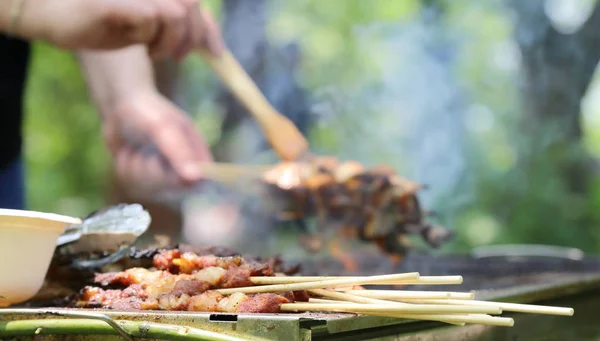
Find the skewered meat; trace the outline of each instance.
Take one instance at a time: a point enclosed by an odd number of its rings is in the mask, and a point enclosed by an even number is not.
[[[158,310],[212,312],[239,313],[278,313],[281,304],[299,301],[307,301],[307,295],[296,295],[292,293],[247,295],[242,293],[237,293],[227,296],[222,295],[215,291],[206,291],[195,295],[170,293],[162,295],[157,299],[146,297],[142,295],[135,296],[125,290],[104,290],[97,288],[86,288],[81,301],[77,302],[79,307],[94,307],[119,310]]]
[[[229,269],[233,270],[226,275],[232,277],[238,276],[238,272],[247,272],[249,276],[273,276],[274,272],[270,264],[256,262],[252,261],[248,262],[244,260],[241,256],[225,257],[217,257],[213,255],[209,255],[199,256],[193,253],[189,252],[182,253],[178,250],[163,250],[154,256],[153,265],[160,270],[167,270],[173,273],[177,273],[190,274],[200,270],[212,267],[216,267],[228,270]]]
[[[132,268],[119,272],[100,273],[95,275],[94,282],[105,288],[90,286],[86,286],[76,299],[75,306],[125,310],[178,310],[228,312],[277,312],[281,304],[297,301],[308,301],[308,292],[302,291],[274,294],[246,295],[239,293],[229,296],[222,295],[211,289],[244,287],[253,285],[250,276],[273,276],[275,271],[267,264],[262,264],[252,261],[248,262],[239,256],[231,257],[217,257],[213,255],[198,255],[191,252],[182,253],[178,250],[162,250],[155,254],[153,260],[157,270],[142,268]]]
[[[107,285],[125,286],[127,281],[135,280],[134,275],[136,271],[138,276],[144,272],[143,270],[131,270],[137,268],[152,269],[155,262],[159,262],[158,258],[166,256],[167,262],[163,264],[164,269],[171,267],[174,272],[178,267],[172,264],[173,254],[178,256],[188,253],[190,260],[196,257],[209,256],[203,259],[211,259],[224,258],[218,263],[227,264],[224,260],[235,257],[235,262],[243,265],[238,269],[229,271],[213,267],[197,275],[213,285],[217,285],[224,279],[223,287],[233,287],[248,284],[248,276],[259,275],[271,276],[277,273],[293,275],[299,272],[300,268],[299,264],[284,262],[280,256],[261,258],[250,255],[245,255],[240,262],[240,253],[222,247],[208,247],[180,245],[178,249],[167,248],[131,249],[128,256],[115,263],[96,270],[101,274],[97,274],[89,270],[78,270],[70,267],[71,261],[62,254],[56,253],[48,272],[45,284],[39,294],[26,304],[30,306],[67,306],[82,288],[89,285],[94,285],[94,279],[100,279],[97,283],[108,281]],[[120,273],[126,269],[130,270],[126,273]],[[167,259],[170,253],[171,259]],[[210,279],[211,273],[214,278]],[[216,254],[211,254],[212,250]]]
[[[189,252],[182,253],[178,250],[163,250],[154,256],[153,264],[156,268],[162,270],[168,270],[174,273],[188,273],[208,267],[220,267],[226,269],[230,267],[236,267],[245,263],[241,256],[225,257],[217,257],[213,255],[209,255],[199,256],[193,253]]]
[[[208,267],[190,274],[173,274],[166,271],[158,270],[154,271],[142,268],[133,268],[122,272],[98,274],[95,279],[95,282],[103,286],[109,286],[126,287],[132,285],[142,285],[147,291],[159,293],[172,291],[178,281],[201,281],[206,283],[213,288],[231,288],[251,285],[250,277],[253,275],[249,270],[242,267],[232,267],[228,269],[224,269],[219,267]]]

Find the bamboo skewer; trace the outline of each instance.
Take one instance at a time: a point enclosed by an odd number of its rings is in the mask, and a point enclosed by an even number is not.
[[[373,276],[342,278],[298,283],[284,284],[278,284],[225,289],[216,289],[216,291],[224,295],[230,295],[239,292],[247,294],[256,293],[266,293],[303,290],[315,289],[319,289],[338,286],[359,285],[378,284],[390,282],[401,281],[410,279],[414,280],[419,278],[419,273],[411,273]]]
[[[283,284],[324,281],[328,280],[364,278],[365,277],[342,276],[282,276],[264,277],[251,277],[250,279],[254,285]],[[463,280],[462,276],[421,276],[418,278],[393,280],[385,281],[381,281],[372,284],[389,285],[410,285],[414,284],[435,285],[462,284]],[[356,284],[353,281],[352,284]]]
[[[503,311],[520,312],[526,313],[543,314],[569,316],[574,316],[574,309],[561,307],[547,306],[523,304],[496,302],[473,300],[454,300],[450,299],[446,300],[429,299],[419,300],[414,300],[410,299],[408,300],[401,300],[404,302],[428,304],[441,304],[464,305],[496,306],[502,308]]]
[[[463,284],[463,276],[421,276],[418,280],[410,281],[406,281],[399,284],[412,285],[420,284],[433,285],[442,285],[459,284]]]
[[[356,302],[354,303],[379,304],[398,304],[398,302],[388,301],[370,298],[362,297],[350,294],[337,292],[329,290],[317,289],[308,291],[320,296],[325,297],[331,298],[339,301],[326,300],[316,301],[313,298],[309,299],[309,303],[349,303]],[[440,320],[440,322],[443,322],[456,325],[464,325],[464,323],[460,323],[449,321],[444,320]]]
[[[353,302],[345,301],[341,301],[328,299],[314,298],[310,298],[308,302],[311,303],[316,303],[335,304],[337,303],[342,304],[350,304]]]
[[[369,313],[363,313],[366,315],[411,319],[420,320],[437,321],[441,322],[465,324],[480,324],[494,326],[514,327],[514,319],[505,317],[499,317],[482,314],[473,314],[463,315],[457,314],[453,315],[443,314],[424,314],[420,315],[412,314],[391,314]]]
[[[374,304],[342,303],[331,304],[321,303],[288,303],[281,306],[281,311],[292,311],[296,312],[305,311],[310,311],[358,313],[365,313],[398,314],[501,314],[502,310],[498,307],[480,306],[452,305],[414,304],[396,305],[398,304]]]
[[[363,297],[355,295],[328,290],[322,289],[313,289],[308,292],[323,297],[336,300],[338,301],[336,302],[343,301],[354,303],[377,304],[396,304],[400,302],[382,300],[371,298]]]
[[[422,320],[437,321],[455,325],[462,326],[468,323],[474,323],[498,326],[508,326],[512,327],[515,321],[511,318],[495,317],[483,314],[470,314],[466,315],[456,314],[449,315],[437,314],[381,314],[370,312],[363,312],[364,315],[369,315],[387,317],[392,317],[409,319]],[[352,302],[346,301],[339,301],[324,299],[311,298],[308,302],[330,304],[334,303],[345,304],[352,304]]]
[[[392,300],[415,299],[444,299],[467,300],[471,300],[475,298],[475,293],[448,292],[428,291],[419,291],[397,290],[343,290],[344,293],[365,297],[385,300],[387,299]]]
[[[293,303],[281,305],[282,311],[322,311],[405,318],[411,319],[436,321],[458,325],[473,323],[500,326],[514,326],[514,319],[489,315],[500,314],[504,311],[570,316],[574,314],[573,308],[553,307],[474,300],[475,292],[418,291],[402,290],[356,290],[351,288],[362,285],[377,284],[453,284],[462,284],[463,276],[421,276],[417,273],[374,276],[297,276],[251,277],[251,281],[257,286],[249,288],[241,288],[242,292],[249,293],[284,291],[307,290],[311,296],[308,303]],[[229,294],[241,289],[218,290],[224,294]],[[460,306],[473,308],[473,310],[461,309]],[[484,307],[493,309],[486,311]]]

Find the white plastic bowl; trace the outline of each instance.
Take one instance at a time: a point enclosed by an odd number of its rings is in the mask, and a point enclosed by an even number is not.
[[[0,307],[5,307],[26,301],[35,296],[42,286],[50,264],[56,245],[57,239],[64,231],[68,225],[81,224],[81,219],[54,214],[19,210],[0,209]]]

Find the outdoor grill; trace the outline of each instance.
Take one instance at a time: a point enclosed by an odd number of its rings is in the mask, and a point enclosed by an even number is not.
[[[592,335],[600,335],[600,327],[595,324],[594,309],[600,298],[600,260],[588,258],[579,260],[551,259],[514,260],[500,259],[496,260],[453,256],[449,255],[439,262],[439,267],[447,266],[448,271],[472,269],[465,277],[465,285],[458,286],[458,290],[475,290],[477,299],[492,300],[519,303],[558,302],[575,308],[576,315],[567,319],[554,316],[533,316],[516,313],[509,315],[516,320],[515,328],[508,328],[474,325],[456,327],[434,322],[413,321],[404,319],[334,313],[235,314],[155,311],[133,312],[87,309],[35,308],[2,310],[1,339],[20,340],[118,340],[130,335],[136,338],[182,340],[353,340],[517,340],[528,335],[537,339],[561,340],[570,339],[584,340]],[[416,257],[405,262],[403,267],[419,264],[423,267],[426,257]],[[66,319],[73,320],[67,325],[60,325]],[[17,334],[15,326],[21,324]],[[531,268],[540,268],[537,273]],[[470,277],[478,280],[469,282]]]
[[[572,317],[511,313],[516,328],[495,327],[483,324],[470,324],[477,313],[464,313],[466,326],[449,326],[440,322],[418,321],[404,318],[371,316],[346,313],[210,313],[187,311],[150,310],[122,311],[115,309],[56,308],[49,304],[42,307],[13,307],[0,310],[0,339],[7,340],[117,340],[123,339],[251,341],[256,340],[308,341],[315,340],[510,340],[527,339],[562,340],[596,340],[600,335],[600,326],[596,323],[595,308],[600,299],[600,260],[566,249],[520,247],[520,252],[484,252],[471,256],[418,254],[404,242],[408,235],[419,235],[432,247],[441,246],[453,234],[444,228],[432,225],[423,219],[432,214],[421,209],[416,193],[422,186],[406,180],[387,167],[365,168],[358,163],[350,161],[338,163],[334,158],[312,156],[305,139],[289,121],[271,106],[231,54],[227,53],[220,60],[207,56],[207,60],[223,81],[258,121],[272,146],[284,162],[272,180],[268,175],[273,172],[223,164],[205,164],[204,175],[212,180],[232,184],[247,175],[258,177],[273,193],[260,197],[274,199],[277,204],[272,213],[287,221],[316,216],[319,242],[332,218],[350,230],[340,229],[340,235],[348,234],[349,238],[372,242],[391,257],[363,253],[355,249],[339,258],[354,257],[344,264],[330,254],[323,259],[300,259],[303,276],[375,275],[380,274],[464,275],[465,281],[451,289],[461,291],[473,290],[478,300],[524,303],[558,302],[556,306],[569,306],[578,312]],[[148,221],[130,217],[144,228],[115,233],[115,226],[128,225],[95,219],[92,214],[66,236],[65,244],[86,245],[81,251],[72,246],[63,248],[70,257],[77,251],[104,252],[109,241],[113,248],[105,258],[90,260],[75,260],[69,265],[78,270],[109,265],[126,253],[128,244],[110,237],[126,235],[133,241],[146,230]],[[388,301],[382,310],[413,311],[415,305]],[[456,322],[456,310],[442,309],[437,321]],[[290,291],[327,288],[330,282],[324,280],[321,287],[298,288]],[[211,288],[213,292],[244,289],[240,287]],[[122,219],[124,209],[118,207],[113,213]],[[403,288],[430,290],[407,284],[401,282]],[[99,217],[110,216],[110,210],[98,213]],[[85,243],[86,237],[104,243]],[[275,311],[301,311],[294,307]],[[330,311],[356,311],[336,307]],[[309,242],[307,249],[321,250]],[[377,313],[363,307],[358,311]],[[539,252],[523,252],[529,249]],[[380,280],[377,284],[388,284]]]

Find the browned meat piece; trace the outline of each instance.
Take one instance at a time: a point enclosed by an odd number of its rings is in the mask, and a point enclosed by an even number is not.
[[[165,294],[158,299],[158,303],[159,309],[164,310],[175,310],[179,311],[183,310],[187,310],[190,303],[190,296],[186,294],[179,295],[171,294]]]
[[[308,302],[309,300],[309,295],[307,291],[294,291],[293,294],[293,301],[300,302]]]
[[[281,304],[287,303],[291,303],[291,301],[285,297],[281,295],[267,293],[269,294],[258,294],[253,296],[248,299],[243,301],[239,304],[237,308],[237,312],[244,313],[279,313]]]
[[[193,246],[191,245],[182,244],[177,248],[183,253],[189,252],[199,255],[197,256],[213,255],[219,257],[229,257],[238,256],[239,253],[231,249],[223,247],[219,247],[215,246],[211,247]]]
[[[181,253],[175,250],[163,250],[154,256],[154,266],[160,270],[167,270],[173,273],[179,273],[190,274],[196,271],[209,267],[219,267],[227,269],[233,266],[240,266],[245,262],[241,256],[225,257],[219,257],[212,255],[206,255],[200,256],[194,253],[188,252]]]
[[[223,277],[221,284],[221,288],[226,288],[243,287],[252,286],[253,284],[250,279],[251,273],[250,269],[238,267],[234,268],[231,268],[227,270]]]
[[[179,250],[175,249],[173,250],[160,250],[153,258],[153,266],[160,270],[165,270],[169,271],[173,273],[179,273],[179,267],[173,264],[173,259],[180,258],[181,254]]]
[[[249,270],[250,277],[251,276],[274,276],[275,272],[273,268],[268,263],[256,262],[252,261],[254,262],[251,262],[245,263],[240,266],[240,268],[244,268]]]
[[[187,310],[192,311],[214,312],[218,312],[218,307],[219,301],[224,297],[217,292],[209,291],[199,295],[192,296],[188,305]]]
[[[89,287],[84,288],[82,296],[83,301],[82,304],[89,307],[96,307],[123,310],[143,310],[148,309],[149,305],[145,302],[147,298],[143,290],[142,290],[137,286],[133,286],[125,290],[104,290],[99,288]]]
[[[171,293],[172,295],[179,296],[183,295],[183,294],[191,296],[195,295],[200,294],[210,289],[211,286],[210,283],[200,280],[179,280],[175,285]]]
[[[103,286],[113,285],[117,285],[128,286],[134,284],[140,284],[146,282],[151,282],[157,279],[158,277],[163,275],[163,271],[151,271],[147,269],[143,268],[132,268],[125,271],[119,272],[115,272],[99,274],[96,274],[94,282],[99,284]]]

